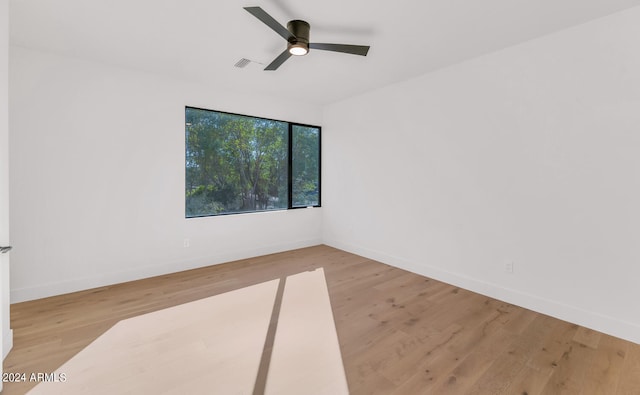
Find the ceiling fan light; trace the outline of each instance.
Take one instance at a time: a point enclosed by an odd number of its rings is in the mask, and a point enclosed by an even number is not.
[[[290,45],[288,49],[291,55],[298,56],[302,56],[307,54],[308,52],[308,47],[305,45],[301,43],[296,43],[298,44],[294,44]]]

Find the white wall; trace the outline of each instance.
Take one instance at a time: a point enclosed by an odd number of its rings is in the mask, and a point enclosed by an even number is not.
[[[12,257],[12,302],[16,302],[150,276],[321,243],[321,208],[191,219],[184,219],[184,106],[188,105],[313,124],[321,123],[322,110],[318,107],[275,100],[267,97],[245,96],[91,62],[55,56],[12,46],[10,50],[10,138],[11,226],[14,249]],[[183,248],[184,238],[190,239],[190,248]]]
[[[9,36],[8,1],[0,0],[0,246],[10,245],[9,228],[9,161],[8,138],[8,92]],[[8,353],[12,346],[12,333],[10,329],[9,310],[9,254],[0,254],[0,355],[2,360]],[[0,391],[3,385],[0,381]],[[2,370],[0,361],[0,375]]]
[[[640,50],[640,7],[611,16],[326,107],[323,125],[323,238],[326,243],[640,343],[640,286]],[[504,260],[516,263],[513,275],[504,273]]]

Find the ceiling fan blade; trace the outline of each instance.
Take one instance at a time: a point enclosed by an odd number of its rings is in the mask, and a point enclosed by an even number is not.
[[[267,71],[272,71],[277,69],[288,59],[292,56],[288,49],[284,51],[273,61],[263,70]]]
[[[260,7],[245,7],[243,8],[265,24],[272,29],[286,40],[288,41],[292,38],[294,38],[293,34],[285,27],[278,22]]]
[[[310,43],[308,48],[314,49],[330,51],[339,52],[357,55],[366,56],[371,46],[352,45],[340,44],[314,43]]]

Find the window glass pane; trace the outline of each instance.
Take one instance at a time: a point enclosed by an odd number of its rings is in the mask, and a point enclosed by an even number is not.
[[[298,125],[293,125],[292,130],[292,206],[296,207],[305,206],[317,206],[320,202],[320,187],[319,183],[320,169],[320,129],[316,127],[310,127]]]
[[[186,107],[186,217],[191,217],[279,209],[286,209],[288,205],[288,123],[252,117]]]

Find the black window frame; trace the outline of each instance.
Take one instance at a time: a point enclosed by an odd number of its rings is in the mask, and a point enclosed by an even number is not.
[[[238,116],[263,120],[286,123],[288,136],[287,153],[287,208],[231,212],[227,212],[215,214],[208,214],[188,216],[185,208],[185,219],[214,217],[243,214],[247,214],[264,212],[283,211],[309,208],[310,207],[316,208],[321,207],[322,173],[322,126],[281,120],[225,111],[215,110],[192,106],[185,106],[185,170],[185,187],[186,185],[186,178],[187,146],[186,113],[188,109],[213,112],[235,116]],[[293,206],[293,130],[295,126],[310,128],[314,128],[318,130],[318,195],[317,204],[313,205],[307,205]]]

